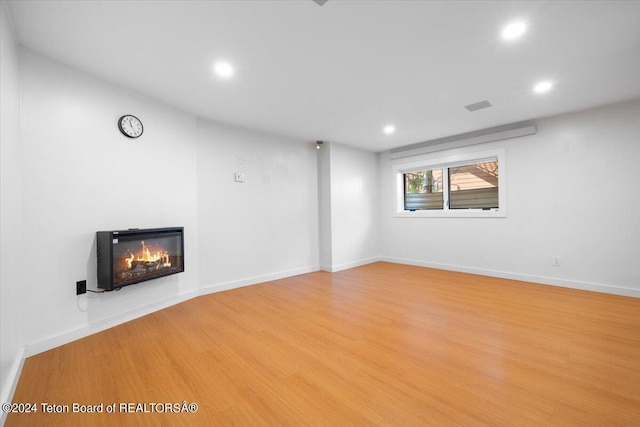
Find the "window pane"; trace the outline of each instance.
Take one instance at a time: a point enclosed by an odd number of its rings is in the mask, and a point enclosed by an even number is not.
[[[450,198],[449,205],[450,209],[481,209],[499,208],[498,183],[498,161],[491,161],[449,168],[449,176]]]
[[[422,170],[412,171],[404,173],[404,190],[405,210],[416,210],[443,209],[443,173],[442,169],[436,169],[432,170]]]

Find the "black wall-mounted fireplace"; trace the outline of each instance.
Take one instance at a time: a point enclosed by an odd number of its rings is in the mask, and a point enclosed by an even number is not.
[[[184,227],[175,227],[171,228],[137,229],[114,231],[97,231],[97,271],[98,287],[107,290],[113,290],[125,286],[182,272],[184,271]]]

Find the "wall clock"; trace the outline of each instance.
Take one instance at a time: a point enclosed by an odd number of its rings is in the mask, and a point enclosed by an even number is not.
[[[137,138],[141,136],[143,132],[143,126],[141,121],[136,117],[132,115],[123,115],[118,121],[118,127],[121,132],[126,136],[130,138]]]

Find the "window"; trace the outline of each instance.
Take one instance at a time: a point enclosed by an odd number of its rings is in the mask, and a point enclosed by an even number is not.
[[[506,217],[506,195],[504,179],[504,150],[493,150],[479,153],[470,153],[466,155],[447,155],[436,158],[428,155],[417,156],[406,159],[401,159],[393,164],[393,169],[397,179],[397,205],[393,216],[416,217],[431,217],[435,216],[458,217]]]
[[[412,210],[443,209],[443,174],[442,169],[428,169],[426,170],[409,171],[404,173],[404,183],[405,210]]]
[[[499,208],[499,200],[498,161],[496,160],[486,161],[453,167],[448,168],[449,184],[449,209],[472,209],[476,208],[483,209]]]

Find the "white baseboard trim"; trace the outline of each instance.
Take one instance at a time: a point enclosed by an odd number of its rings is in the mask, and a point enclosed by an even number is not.
[[[332,265],[322,264],[321,263],[320,268],[321,271],[330,272],[332,271]]]
[[[12,366],[8,374],[8,377],[2,386],[0,397],[0,403],[11,402],[24,364],[26,346],[21,346],[17,353]],[[4,426],[6,419],[7,413],[0,410],[0,426]]]
[[[204,287],[162,300],[137,309],[92,322],[84,326],[47,337],[26,346],[24,357],[29,357],[116,326],[188,300],[198,296],[249,285],[307,273],[319,270],[318,265],[299,269],[260,276],[229,282]]]
[[[142,307],[137,309],[122,313],[92,322],[84,326],[47,337],[35,343],[26,346],[25,357],[29,357],[88,336],[152,313],[185,301],[194,297],[198,296],[197,291],[191,291],[186,293],[165,299]]]
[[[336,272],[365,265],[381,261],[381,257],[372,257],[364,259],[336,265],[327,266],[323,266],[321,270],[331,272]]]
[[[640,298],[640,289],[627,288],[602,284],[571,280],[509,272],[494,270],[474,268],[455,265],[434,263],[425,261],[387,257],[380,257],[380,261],[431,268],[488,276],[521,281],[541,284],[562,287],[590,291],[625,296]]]
[[[300,268],[281,272],[251,277],[243,279],[213,284],[199,288],[199,295],[205,295],[237,288],[271,281],[313,272],[321,270],[317,264],[313,266]]]

